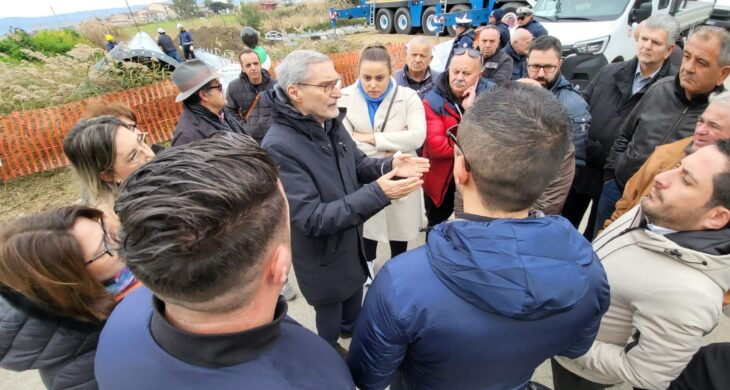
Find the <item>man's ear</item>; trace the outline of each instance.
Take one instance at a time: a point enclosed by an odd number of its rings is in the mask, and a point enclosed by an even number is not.
[[[300,102],[301,100],[301,91],[297,86],[293,85],[288,85],[287,88],[287,94],[292,102]]]
[[[280,284],[282,285],[287,281],[289,270],[291,266],[291,249],[282,243],[277,245],[270,253],[267,263],[266,269],[267,275],[266,280],[272,284]]]
[[[112,169],[108,169],[100,173],[99,176],[103,182],[111,183],[120,184],[115,182],[115,176]]]
[[[725,228],[730,222],[730,210],[722,206],[717,206],[712,208],[709,212],[707,212],[703,218],[702,225],[703,230],[717,230]]]
[[[469,173],[466,168],[465,160],[463,155],[459,155],[455,157],[453,173],[454,175],[454,179],[457,184],[461,186],[465,185],[470,179]]]
[[[724,82],[730,74],[730,65],[729,65],[721,68],[721,77],[717,85],[720,86],[724,84]]]

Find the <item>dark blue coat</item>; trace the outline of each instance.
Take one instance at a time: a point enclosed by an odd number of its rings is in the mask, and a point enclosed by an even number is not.
[[[503,49],[503,52],[511,57],[513,61],[512,73],[511,80],[516,80],[522,78],[527,77],[527,56],[520,56],[516,54],[510,43]]]
[[[502,49],[507,46],[510,42],[510,33],[509,26],[501,21],[496,23],[496,25],[499,29],[500,33],[500,44],[499,48]]]
[[[575,149],[576,166],[585,166],[586,162],[588,132],[590,128],[591,120],[590,108],[588,104],[581,93],[575,90],[569,81],[561,74],[553,86],[551,91],[565,106],[569,114],[572,126],[573,138],[573,142]]]
[[[184,30],[180,32],[179,37],[179,42],[181,46],[192,45],[193,41],[191,33],[186,30]]]
[[[153,295],[148,289],[141,287],[127,296],[115,309],[102,332],[96,356],[95,373],[101,390],[237,390],[246,389],[291,390],[307,389],[316,390],[339,390],[354,389],[350,375],[338,354],[324,341],[286,315],[286,302],[280,298],[272,322],[243,332],[214,335],[197,335],[178,330],[154,314]],[[164,338],[154,334],[155,329],[160,333],[164,330]]]
[[[391,170],[392,158],[380,159],[369,158],[359,149],[338,118],[325,121],[324,129],[312,116],[304,116],[292,106],[283,90],[277,85],[266,93],[273,103],[272,124],[262,142],[262,147],[268,151],[279,164],[279,175],[288,199],[290,211],[293,261],[295,273],[302,293],[310,305],[344,301],[361,288],[366,278],[367,268],[362,245],[362,223],[391,203],[389,199],[374,180]]]
[[[542,24],[533,19],[529,23],[524,26],[519,27],[529,30],[533,37],[533,39],[544,35],[548,35],[548,32]]]
[[[602,315],[608,309],[610,297],[606,274],[588,242],[563,217],[553,216],[538,218],[489,220],[464,216],[475,220],[459,219],[438,225],[430,232],[426,245],[387,261],[370,287],[357,323],[347,361],[357,386],[364,390],[382,389],[390,383],[393,390],[407,388],[423,390],[448,389],[473,389],[490,390],[523,389],[537,366],[552,356],[580,357],[591,347],[597,333]]]

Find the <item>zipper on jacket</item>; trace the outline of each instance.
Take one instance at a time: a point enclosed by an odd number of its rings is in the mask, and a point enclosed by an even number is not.
[[[674,124],[670,131],[667,134],[663,140],[660,144],[661,145],[666,144],[669,138],[675,134],[673,133],[677,130],[676,129],[685,116],[689,109],[689,106],[686,106],[682,112],[680,116]]]

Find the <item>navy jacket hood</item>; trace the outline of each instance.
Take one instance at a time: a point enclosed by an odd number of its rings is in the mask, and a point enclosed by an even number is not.
[[[430,232],[427,243],[429,264],[439,279],[454,293],[471,304],[485,311],[520,320],[532,320],[545,318],[569,310],[581,300],[590,287],[590,267],[595,256],[589,245],[580,245],[573,241],[584,239],[571,233],[573,229],[569,222],[559,217],[521,219],[501,219],[485,222],[458,220],[437,226]],[[557,285],[571,285],[570,289],[555,289]],[[577,249],[566,252],[565,247]],[[560,242],[565,245],[549,245]]]

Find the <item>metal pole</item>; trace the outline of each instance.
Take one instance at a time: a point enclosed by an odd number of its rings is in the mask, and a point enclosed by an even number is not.
[[[61,24],[60,20],[55,12],[55,11],[52,6],[49,6],[57,22],[58,28],[61,29]]]
[[[125,0],[125,2],[129,11],[131,17],[136,28],[139,34],[141,31],[138,24],[137,24],[136,20],[127,0]]]

